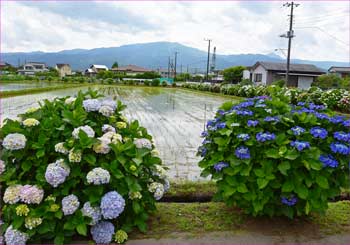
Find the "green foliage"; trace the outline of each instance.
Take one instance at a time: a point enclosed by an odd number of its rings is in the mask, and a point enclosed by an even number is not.
[[[159,73],[151,71],[152,72],[145,72],[141,74],[137,74],[134,76],[135,78],[146,79],[153,79],[160,78],[160,77]]]
[[[118,62],[114,62],[112,66],[112,68],[118,68],[119,67]]]
[[[161,84],[161,86],[166,87],[168,85],[166,81],[163,81]]]
[[[284,87],[286,84],[285,80],[281,79],[279,80],[277,80],[272,83],[272,85],[275,85],[280,87]]]
[[[231,83],[237,83],[241,82],[243,76],[243,72],[246,68],[243,66],[234,66],[236,67],[231,67],[223,70],[223,72],[224,80]]]
[[[334,74],[325,74],[316,78],[316,81],[311,85],[324,89],[335,88],[339,88],[341,83],[342,83],[342,79],[336,75]]]
[[[159,86],[160,84],[160,80],[158,79],[153,79],[151,83],[152,86]]]
[[[244,86],[245,85],[253,85],[253,82],[248,79],[242,79],[242,82],[241,80],[240,85]]]
[[[165,184],[166,176],[161,171],[161,161],[152,143],[152,137],[148,134],[146,129],[140,126],[138,121],[128,121],[121,113],[125,107],[119,100],[115,105],[114,113],[110,116],[105,116],[98,112],[87,112],[84,108],[83,103],[86,99],[102,97],[95,91],[90,90],[85,93],[79,92],[76,98],[56,98],[52,101],[46,100],[40,103],[41,107],[19,115],[23,123],[15,120],[6,119],[0,131],[1,142],[8,135],[12,133],[20,133],[26,137],[26,143],[24,148],[18,150],[2,149],[1,158],[6,164],[6,171],[0,175],[0,183],[3,190],[15,184],[26,185],[35,185],[44,191],[44,199],[38,204],[28,204],[29,212],[27,217],[41,218],[43,223],[30,230],[26,228],[25,217],[19,215],[15,212],[20,203],[1,205],[2,217],[4,221],[4,230],[11,225],[16,229],[26,233],[30,236],[29,243],[39,243],[50,240],[56,243],[69,243],[73,237],[77,235],[88,236],[90,227],[91,218],[84,216],[81,211],[83,204],[89,201],[92,206],[98,207],[102,196],[109,191],[117,191],[125,200],[125,209],[116,220],[110,220],[115,226],[117,230],[122,229],[129,232],[134,226],[144,232],[149,214],[155,210],[155,194],[149,189],[149,185],[154,182]],[[47,182],[45,175],[48,164],[55,162],[62,158],[71,170],[68,177],[55,188]],[[95,185],[87,183],[87,173],[96,167],[100,167],[108,171],[110,175],[109,184]],[[79,208],[72,215],[63,215],[62,210],[62,198],[72,193],[78,197],[80,204]],[[106,124],[112,126],[117,132],[114,136],[117,140],[105,143],[109,148],[109,152],[97,153],[103,141],[101,137],[105,137],[102,127]],[[68,154],[56,152],[56,145],[61,142],[66,150],[80,151],[82,155],[80,162],[71,162]],[[81,129],[76,139],[72,133],[74,129],[87,124],[94,130],[96,136],[90,137]],[[149,142],[149,147],[143,147],[135,143],[135,139],[142,139]],[[41,124],[34,126],[27,126],[25,119],[35,119]],[[131,198],[134,193],[139,193],[138,198]]]
[[[302,110],[301,106],[293,107],[278,97],[271,99],[264,99],[260,98],[247,100],[239,104],[225,103],[217,113],[214,120],[210,120],[207,125],[208,136],[206,136],[203,146],[198,149],[203,158],[198,165],[203,169],[202,175],[206,177],[210,174],[217,184],[218,190],[215,199],[224,201],[229,205],[235,205],[252,215],[286,216],[291,217],[307,215],[312,212],[324,213],[327,208],[327,202],[341,193],[341,188],[349,187],[349,160],[347,155],[336,154],[331,151],[330,144],[337,141],[333,136],[334,132],[349,131],[342,123],[344,119],[339,123],[334,123],[326,119],[319,119],[314,113],[296,112],[292,110]],[[320,126],[328,131],[328,136],[322,140],[315,138],[310,132],[310,128]],[[331,155],[338,161],[338,167],[325,166],[320,160],[320,155]],[[259,141],[257,135],[261,132],[269,132],[275,135],[274,139],[263,142]],[[299,150],[290,143],[296,141],[309,142],[310,146]],[[247,147],[250,156],[243,157],[236,152],[240,147]],[[295,205],[288,205],[281,203],[284,197],[290,199],[297,198]],[[298,125],[306,130],[299,135],[295,135],[291,129]],[[248,110],[252,112],[252,116],[243,116],[234,112]],[[220,170],[213,168],[221,161],[228,165]],[[248,120],[258,120],[258,126],[248,126]],[[243,140],[238,138],[238,134],[249,134],[249,139]],[[266,117],[278,117],[278,122],[265,121]],[[306,103],[305,108],[314,108],[314,104]],[[318,111],[322,113],[332,116],[329,111]],[[225,123],[223,127],[217,127],[220,123]],[[347,148],[350,143],[342,142]]]

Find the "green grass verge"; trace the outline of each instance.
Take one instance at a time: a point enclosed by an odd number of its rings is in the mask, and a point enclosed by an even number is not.
[[[215,182],[211,181],[202,181],[198,182],[188,181],[183,181],[179,182],[173,182],[171,183],[171,187],[167,193],[166,192],[165,197],[177,197],[190,198],[194,196],[213,196],[216,192],[217,188]]]
[[[350,232],[350,201],[341,201],[334,203],[330,203],[329,208],[325,215],[313,215],[308,218],[300,218],[292,220],[285,218],[274,218],[260,217],[256,218],[245,215],[238,209],[227,207],[225,204],[217,202],[201,203],[158,203],[156,213],[151,216],[148,223],[148,232],[142,233],[135,231],[130,234],[130,239],[158,238],[171,236],[172,233],[189,233],[197,236],[204,233],[223,231],[235,232],[254,231],[258,230],[264,233],[276,232],[276,231],[288,234],[291,229],[295,232],[306,234],[311,231],[321,234],[333,234]]]
[[[92,84],[64,84],[62,85],[52,86],[48,87],[36,88],[26,89],[20,90],[4,91],[0,92],[0,98],[2,98],[18,96],[30,94],[40,93],[50,91],[62,89],[66,89],[79,87],[91,85]]]

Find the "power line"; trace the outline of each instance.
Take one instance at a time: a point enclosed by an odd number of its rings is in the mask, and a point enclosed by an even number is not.
[[[310,26],[308,27],[296,27],[296,29],[317,29],[331,37],[335,40],[349,47],[350,46],[349,43],[348,43],[344,41],[329,33],[323,29],[319,27],[315,26]]]
[[[349,9],[348,11],[344,10],[336,12],[333,12],[335,13],[329,12],[326,14],[311,16],[305,16],[307,17],[303,16],[299,17],[298,15],[295,15],[296,19],[303,21],[306,20],[315,19],[316,17],[316,19],[328,17],[337,16],[340,14],[345,13],[343,14],[349,15]]]

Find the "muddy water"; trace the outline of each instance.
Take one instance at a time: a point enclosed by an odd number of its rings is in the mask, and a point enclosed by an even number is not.
[[[122,87],[94,86],[107,96],[121,101],[128,106],[124,113],[128,119],[137,119],[143,127],[145,127],[153,137],[157,148],[160,152],[163,163],[169,167],[169,176],[174,179],[195,180],[199,179],[200,170],[197,164],[199,159],[196,155],[196,151],[202,140],[200,136],[206,121],[213,116],[218,107],[224,102],[230,100],[230,98],[211,95],[176,89],[158,88]],[[37,106],[37,100],[48,99],[60,96],[72,95],[76,94],[79,89],[76,88],[38,94],[1,99],[1,119],[8,117],[14,118],[19,113],[23,112],[30,107]]]

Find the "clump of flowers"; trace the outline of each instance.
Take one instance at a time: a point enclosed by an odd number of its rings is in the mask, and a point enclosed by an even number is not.
[[[18,115],[20,120],[5,119],[0,129],[0,140],[2,147],[0,166],[0,184],[3,190],[1,212],[6,230],[4,240],[0,235],[0,243],[14,244],[37,243],[71,243],[71,237],[91,235],[96,243],[125,242],[127,235],[124,231],[125,226],[129,230],[137,228],[143,231],[147,224],[147,219],[156,209],[155,203],[170,186],[166,173],[166,168],[163,168],[159,154],[154,147],[151,135],[136,121],[128,121],[120,112],[126,107],[119,101],[104,98],[95,91],[90,90],[86,92],[79,92],[75,97],[56,98],[39,102],[40,108]],[[153,183],[159,183],[149,192],[148,187]]]
[[[91,230],[91,234],[94,240],[97,244],[107,244],[111,243],[115,229],[114,225],[110,222],[104,221],[102,221],[92,227]]]
[[[70,167],[65,163],[63,159],[60,159],[55,162],[48,165],[45,174],[45,178],[48,183],[54,187],[56,187],[61,184],[65,182],[66,178],[69,176],[70,172]]]
[[[90,184],[99,185],[104,184],[108,184],[110,180],[110,175],[108,171],[102,168],[98,167],[99,168],[95,168],[89,172],[88,171],[87,178],[87,182]]]
[[[39,125],[40,123],[39,121],[33,118],[29,118],[25,120],[21,123],[26,127],[33,127]]]
[[[100,206],[102,215],[105,219],[112,219],[116,218],[124,211],[125,205],[125,201],[123,197],[117,192],[116,191],[112,191],[107,193],[102,197]]]
[[[164,185],[160,183],[156,182],[154,182],[149,185],[148,190],[152,193],[154,193],[154,196],[156,200],[160,200],[163,196],[165,191],[164,189]]]
[[[74,213],[79,207],[80,203],[77,197],[73,194],[67,196],[62,199],[62,210],[65,216],[66,215],[70,215]]]
[[[238,104],[226,103],[219,109],[214,119],[208,121],[206,130],[200,135],[205,138],[198,150],[198,155],[202,156],[199,166],[203,168],[202,177],[210,176],[216,182],[218,189],[216,197],[223,200],[229,205],[235,205],[252,215],[286,216],[290,217],[308,215],[313,212],[324,212],[327,207],[327,201],[341,194],[341,188],[346,188],[348,181],[350,146],[350,136],[349,132],[350,120],[343,116],[335,115],[324,105],[308,102],[304,102],[291,105],[286,100],[297,101],[294,92],[290,91],[286,96],[281,94],[277,97],[267,98],[257,97],[248,99]],[[223,133],[217,125],[225,123],[225,131]]]
[[[26,137],[22,134],[16,133],[11,133],[13,134],[8,134],[4,139],[2,144],[5,149],[12,150],[18,150],[23,149],[26,145],[26,141],[27,141]]]

